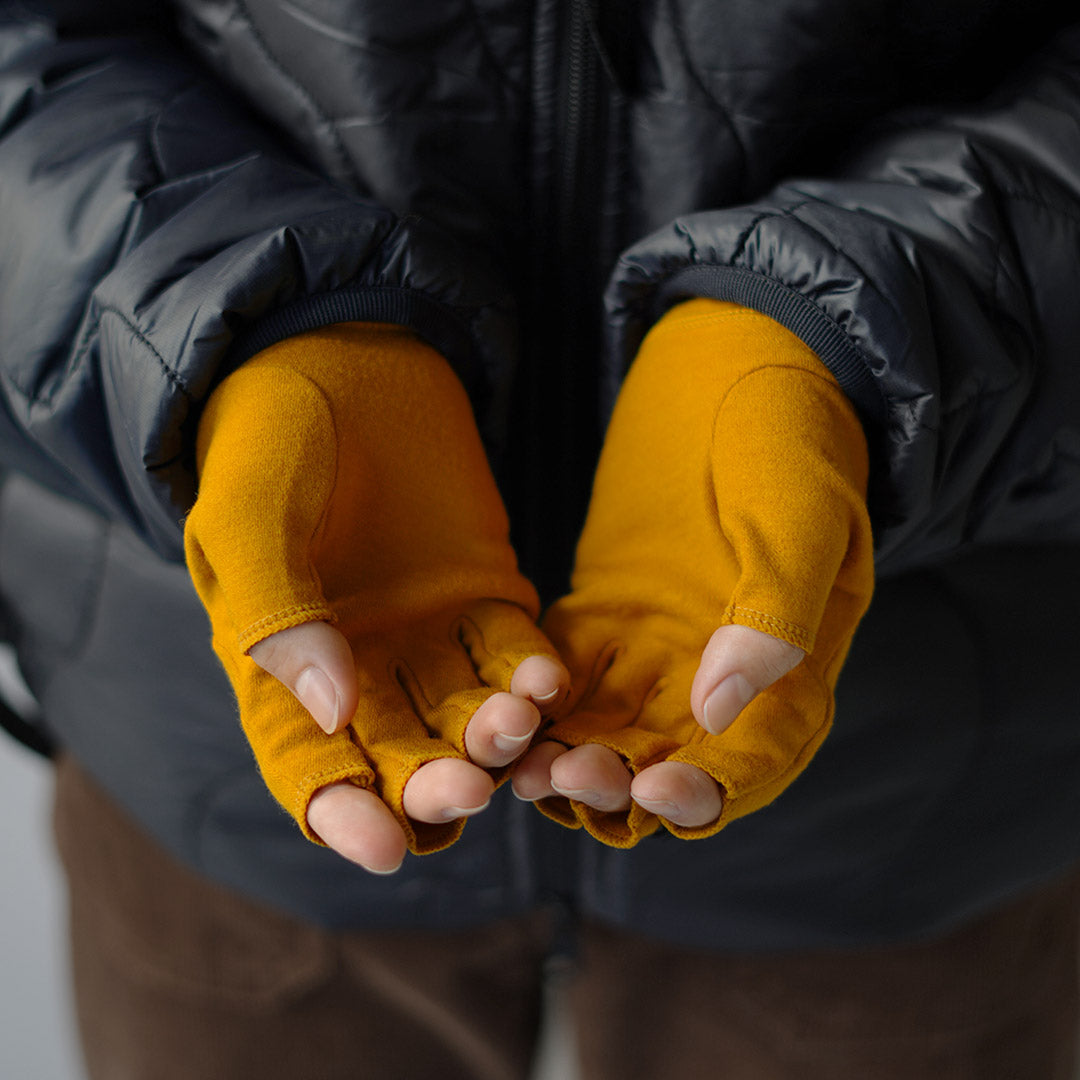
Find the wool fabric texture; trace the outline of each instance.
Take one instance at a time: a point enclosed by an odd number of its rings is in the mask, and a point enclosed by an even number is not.
[[[344,781],[373,790],[395,814],[414,854],[440,850],[458,838],[465,823],[425,824],[410,821],[403,809],[404,784],[423,763],[446,757],[465,758],[464,729],[479,705],[496,691],[507,691],[516,665],[528,655],[554,653],[535,623],[539,605],[534,588],[519,572],[509,540],[508,521],[480,440],[466,393],[446,361],[411,332],[394,325],[343,323],[284,340],[247,361],[216,388],[200,421],[198,436],[199,493],[184,530],[188,566],[212,624],[213,644],[237,695],[241,721],[269,789],[310,839],[319,842],[306,823],[307,804],[322,786]],[[248,649],[274,632],[313,620],[333,622],[352,646],[360,689],[360,705],[346,729],[327,736],[289,691],[250,659]],[[491,770],[498,783],[507,770]]]
[[[562,797],[541,800],[540,810],[568,826],[581,826],[610,846],[629,847],[662,824],[679,838],[705,837],[775,799],[805,767],[830,728],[837,677],[873,589],[872,536],[866,507],[867,445],[859,420],[831,374],[803,342],[770,318],[734,304],[702,299],[683,303],[666,314],[648,334],[623,386],[605,440],[584,532],[578,546],[571,593],[550,610],[543,625],[573,675],[574,692],[545,735],[570,747],[596,742],[617,752],[634,774],[659,761],[689,762],[708,773],[721,787],[724,805],[718,820],[697,829],[678,826],[635,805],[626,813],[607,813]],[[785,640],[808,654],[796,668],[757,696],[721,734],[713,735],[697,724],[690,710],[690,690],[704,647],[718,626],[741,624]]]

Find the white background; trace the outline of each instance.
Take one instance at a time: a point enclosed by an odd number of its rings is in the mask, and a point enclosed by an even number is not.
[[[68,992],[65,916],[61,875],[53,851],[50,822],[51,774],[47,763],[0,733],[0,925],[0,1076],[8,1080],[83,1080],[74,1031],[74,1022]]]

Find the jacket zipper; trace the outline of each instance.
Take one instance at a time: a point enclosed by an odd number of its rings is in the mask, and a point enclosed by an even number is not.
[[[568,589],[568,572],[587,501],[597,441],[596,363],[600,342],[595,238],[602,148],[597,145],[602,110],[598,59],[592,42],[590,0],[537,0],[535,12],[531,135],[525,168],[532,184],[527,262],[530,278],[524,285],[521,319],[521,364],[514,415],[532,425],[532,431],[511,431],[514,482],[507,492],[515,528],[514,540],[525,572],[530,575],[547,603]]]
[[[589,248],[592,221],[587,212],[597,193],[595,183],[597,168],[596,147],[588,141],[597,134],[599,64],[592,37],[592,13],[589,0],[571,0],[567,20],[564,77],[562,81],[559,142],[561,153],[558,190],[559,234],[564,246]]]
[[[555,252],[558,299],[560,409],[566,426],[562,450],[564,457],[558,468],[566,505],[564,544],[572,552],[584,517],[599,440],[597,367],[601,346],[601,259],[598,252],[598,224],[602,202],[603,131],[600,63],[593,38],[593,0],[568,0],[563,34],[565,58],[559,88],[558,139],[558,170],[555,178]]]
[[[525,261],[530,273],[521,298],[521,362],[511,432],[513,482],[505,490],[513,523],[513,539],[523,571],[535,582],[545,606],[566,592],[574,548],[583,522],[597,447],[597,360],[600,344],[595,228],[602,149],[597,145],[601,108],[598,60],[593,46],[589,0],[536,0],[533,25],[532,124],[525,168],[531,184],[529,246]],[[543,841],[530,847],[538,861],[537,878],[547,884],[540,899],[566,914],[578,890],[577,842],[573,833],[533,821],[527,833]]]

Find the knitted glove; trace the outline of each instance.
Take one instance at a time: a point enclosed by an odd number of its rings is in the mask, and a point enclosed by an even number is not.
[[[307,804],[318,789],[343,780],[374,791],[393,812],[415,854],[439,850],[460,836],[463,820],[436,826],[414,823],[403,813],[404,784],[421,764],[444,757],[465,758],[464,729],[479,705],[497,690],[508,690],[513,669],[527,656],[554,652],[533,622],[539,610],[535,591],[519,572],[508,539],[508,521],[484,454],[465,392],[445,360],[402,327],[341,324],[280,342],[248,361],[214,390],[198,433],[199,494],[185,531],[188,567],[212,622],[213,644],[237,694],[241,721],[269,788],[309,838],[319,842],[306,823]],[[247,650],[276,631],[313,620],[333,621],[352,646],[362,699],[350,725],[333,736],[325,735],[290,692],[248,658]]]
[[[836,682],[854,632],[872,593],[872,540],[865,502],[868,465],[865,438],[850,403],[825,367],[798,338],[767,317],[732,304],[695,299],[669,312],[648,335],[622,389],[604,445],[585,528],[578,548],[571,594],[555,605],[543,625],[573,675],[574,693],[545,736],[570,747],[596,742],[619,753],[633,774],[658,761],[687,762],[703,770],[721,786],[724,807],[717,821],[697,829],[659,819],[677,837],[705,837],[774,799],[804,768],[830,728]],[[704,647],[718,626],[737,623],[771,634],[807,652],[805,660],[750,703],[727,730],[714,736],[698,725],[690,711],[690,689]],[[543,812],[569,826],[581,825],[606,844],[628,848],[657,827],[658,819],[634,803],[627,813],[606,813],[561,797],[540,801]]]

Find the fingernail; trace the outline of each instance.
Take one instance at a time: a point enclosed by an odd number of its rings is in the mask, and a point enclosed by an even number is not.
[[[680,816],[682,812],[680,806],[674,802],[663,800],[647,800],[635,798],[635,802],[650,812],[662,817],[673,818]]]
[[[403,861],[393,868],[383,870],[366,867],[364,868],[370,873],[379,876],[389,876],[398,872],[403,864]]]
[[[490,799],[483,804],[475,807],[467,808],[451,806],[444,808],[442,815],[443,820],[448,821],[456,819],[475,815],[486,809],[490,804]]]
[[[578,801],[590,804],[597,803],[601,801],[600,793],[593,789],[573,789],[561,788],[553,783],[551,785],[554,790],[565,797]]]
[[[296,696],[320,726],[329,734],[336,729],[339,713],[338,697],[335,689],[327,674],[315,667],[307,667],[298,677],[295,689]]]
[[[538,705],[545,705],[555,701],[562,691],[562,686],[557,686],[552,691],[544,695],[531,695],[533,702]]]
[[[532,738],[534,733],[530,732],[520,736],[513,736],[500,732],[496,732],[492,737],[493,744],[499,749],[508,752],[512,751],[516,752],[523,748]]]
[[[703,727],[713,734],[719,734],[733,722],[737,715],[756,695],[756,690],[742,674],[736,672],[723,679],[705,701],[703,708]]]

